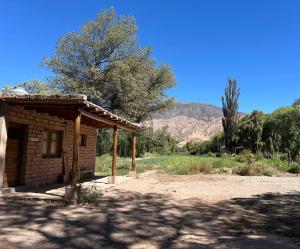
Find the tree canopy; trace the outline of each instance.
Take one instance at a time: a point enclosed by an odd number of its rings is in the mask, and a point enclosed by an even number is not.
[[[294,160],[298,156],[300,149],[300,105],[297,105],[293,107],[284,107],[280,108],[272,113],[266,120],[264,127],[264,135],[263,133],[264,138],[271,138],[272,144],[274,148],[274,151],[279,151],[285,153],[289,153]]]
[[[293,106],[300,105],[300,98],[296,99],[293,103]]]
[[[80,32],[72,32],[67,34],[58,41],[54,55],[50,58],[45,58],[43,64],[54,72],[55,76],[51,84],[63,92],[70,93],[81,93],[86,94],[91,101],[101,105],[109,110],[127,117],[134,121],[139,122],[146,118],[151,113],[171,106],[174,100],[166,95],[166,90],[175,84],[175,78],[169,66],[164,64],[157,66],[152,56],[151,48],[147,47],[139,47],[137,40],[137,27],[133,17],[120,17],[116,15],[114,8],[99,12],[95,21],[90,21],[86,24],[82,26]]]
[[[265,120],[264,115],[262,112],[258,111],[253,111],[252,113],[243,117],[239,123],[238,129],[237,132],[237,141],[238,145],[242,146],[247,149],[253,151],[251,152],[255,153],[259,150],[262,145],[261,143],[262,139],[263,128],[264,118]]]

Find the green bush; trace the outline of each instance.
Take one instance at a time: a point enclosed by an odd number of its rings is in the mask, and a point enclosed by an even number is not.
[[[264,160],[265,158],[264,154],[262,152],[258,152],[255,154],[256,160]]]
[[[278,155],[273,155],[271,159],[266,159],[262,161],[266,163],[267,163],[272,166],[281,171],[287,171],[289,167],[289,166],[288,162],[284,161],[282,161]]]
[[[295,174],[300,174],[300,165],[295,163],[293,164],[291,164],[288,169],[287,171],[290,173]]]
[[[237,162],[246,163],[244,162],[251,163],[255,160],[255,156],[251,151],[247,150],[244,151],[240,154],[235,157],[235,159]]]
[[[264,163],[250,163],[252,164],[248,164],[237,167],[234,171],[234,173],[239,175],[246,176],[273,176],[277,172],[268,165]]]

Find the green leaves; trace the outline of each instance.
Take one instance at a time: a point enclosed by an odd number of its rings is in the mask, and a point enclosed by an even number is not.
[[[44,58],[43,64],[55,73],[55,79],[51,82],[53,86],[67,93],[82,93],[87,95],[90,100],[110,110],[128,118],[136,122],[140,122],[146,118],[152,113],[158,110],[169,107],[173,100],[167,96],[166,90],[175,84],[175,78],[169,66],[165,65],[157,66],[155,62],[151,57],[151,49],[148,47],[143,48],[138,45],[136,36],[137,28],[134,17],[120,17],[116,16],[114,8],[99,12],[95,21],[90,21],[82,27],[80,31],[67,34],[57,42],[55,54],[50,58]]]
[[[258,152],[261,146],[262,134],[263,130],[264,114],[261,112],[257,111],[253,111],[252,113],[242,118],[242,120],[240,121],[237,133],[238,144],[242,146],[247,149],[251,150],[254,153]]]
[[[291,153],[292,158],[296,158],[300,150],[300,105],[297,105],[293,107],[284,107],[280,108],[269,115],[266,121],[264,131],[264,137],[271,137],[272,139],[275,151],[280,151],[286,153]]]
[[[222,123],[224,132],[225,144],[226,148],[230,151],[231,151],[236,139],[235,136],[237,128],[239,116],[238,109],[239,105],[238,102],[240,91],[240,90],[237,86],[237,81],[233,78],[229,79],[228,78],[228,83],[226,89],[225,87],[224,96],[223,95],[221,99],[222,101],[222,106],[223,116]]]
[[[293,102],[293,106],[295,106],[300,105],[300,98],[298,99],[297,99]]]

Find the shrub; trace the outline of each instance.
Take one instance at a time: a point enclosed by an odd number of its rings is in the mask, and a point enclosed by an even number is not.
[[[235,160],[238,162],[245,163],[243,162],[251,163],[255,160],[255,156],[251,151],[247,150],[246,150],[244,151],[239,155],[238,154],[235,158]]]
[[[291,164],[287,171],[290,173],[295,174],[300,174],[300,165],[298,164],[294,164],[296,163],[292,164]]]
[[[287,153],[281,153],[276,156],[279,157],[280,160],[283,161],[288,161],[289,159],[289,157]]]
[[[206,156],[211,157],[215,157],[216,155],[216,153],[210,152],[209,151],[206,155]]]
[[[271,176],[275,174],[276,172],[268,165],[264,163],[250,163],[252,164],[248,164],[237,167],[234,172],[239,175],[246,176],[260,176],[264,175],[267,176]]]
[[[189,174],[195,174],[199,173],[208,174],[212,172],[212,166],[207,163],[203,162],[204,163],[195,163],[190,166],[188,170]]]
[[[222,157],[222,154],[218,152],[217,154],[216,152],[216,157],[218,158]]]
[[[278,155],[273,155],[271,159],[265,159],[264,162],[268,163],[268,164],[273,166],[277,168],[279,170],[283,171],[287,171],[289,167],[289,165],[286,161],[282,161]]]
[[[265,157],[263,153],[261,152],[257,152],[256,155],[256,160],[261,160],[265,159]]]
[[[96,188],[96,186],[88,187],[83,187],[81,184],[78,188],[77,192],[78,200],[78,204],[88,205],[92,205],[98,207],[100,204],[102,193],[101,191]]]

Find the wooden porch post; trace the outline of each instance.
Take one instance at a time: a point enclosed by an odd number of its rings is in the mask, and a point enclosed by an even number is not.
[[[115,184],[116,172],[116,168],[117,152],[117,142],[118,136],[117,138],[118,133],[117,126],[114,127],[113,136],[113,151],[112,168],[112,179],[111,183],[114,184]]]
[[[0,190],[3,186],[4,175],[5,167],[5,156],[6,152],[7,134],[7,126],[5,118],[5,114],[7,113],[7,108],[6,104],[2,103],[1,105],[0,103]]]
[[[135,130],[132,134],[132,162],[131,169],[132,171],[136,171],[136,161],[135,163],[136,155],[136,134]]]
[[[78,168],[79,162],[78,164],[79,158],[79,147],[80,131],[81,115],[79,112],[75,120],[74,131],[74,145],[73,154],[72,173],[71,185],[74,189],[75,188],[77,187],[78,177],[78,172],[79,174]]]
[[[5,156],[6,152],[7,134],[7,130],[6,125],[5,118],[6,117],[2,116],[0,118],[0,190],[3,186],[4,175],[5,167]]]
[[[66,195],[65,197],[67,201],[76,201],[76,194],[78,178],[78,172],[79,172],[78,168],[79,162],[78,164],[79,158],[79,146],[80,132],[81,114],[79,111],[75,119],[74,128],[74,138],[73,157],[72,167],[71,182],[71,187],[70,189],[66,189]]]

